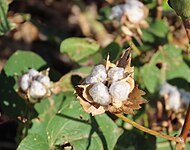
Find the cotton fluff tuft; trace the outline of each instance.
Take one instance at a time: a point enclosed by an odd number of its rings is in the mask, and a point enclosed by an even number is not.
[[[85,79],[85,83],[90,84],[96,83],[99,82],[104,82],[106,80],[107,76],[106,69],[104,65],[99,65],[95,66],[91,72],[91,74]]]
[[[38,81],[44,85],[48,88],[50,87],[51,83],[50,82],[50,78],[49,77],[44,75],[40,75],[37,79],[37,81]]]
[[[173,86],[168,83],[165,83],[161,86],[160,91],[161,92],[159,92],[161,96],[164,96],[168,98],[168,102],[169,102],[168,104],[171,109],[178,110],[180,108],[181,104],[180,97],[180,93],[178,89],[176,88],[178,87]]]
[[[28,74],[24,74],[20,79],[20,80],[19,84],[21,89],[22,89],[22,91],[26,92],[30,85],[30,75]]]
[[[44,88],[43,84],[38,81],[34,80],[33,82],[32,80],[31,86],[29,90],[30,92],[30,96],[35,99],[42,98],[44,95],[45,97],[45,95],[47,91],[45,87]]]
[[[114,99],[114,101],[123,101],[128,99],[128,96],[130,92],[130,84],[126,82],[120,81],[112,83],[109,89],[110,94],[111,94]]]
[[[93,100],[95,102],[102,105],[108,105],[111,101],[110,95],[109,94],[108,89],[103,83],[99,82],[97,83],[95,83],[91,88],[89,91],[89,93]]]
[[[113,81],[117,81],[123,78],[124,76],[124,68],[118,67],[115,67],[111,68],[108,72],[108,77]]]

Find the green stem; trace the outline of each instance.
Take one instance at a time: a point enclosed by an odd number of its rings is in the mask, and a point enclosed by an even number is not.
[[[152,135],[161,137],[171,141],[174,141],[178,143],[183,143],[183,139],[182,141],[181,137],[176,137],[164,134],[158,132],[145,127],[133,121],[121,114],[115,114],[117,117],[130,124],[134,127],[142,131]]]
[[[141,55],[141,52],[136,46],[133,42],[132,40],[126,42],[129,44],[129,45],[134,51],[138,56]]]

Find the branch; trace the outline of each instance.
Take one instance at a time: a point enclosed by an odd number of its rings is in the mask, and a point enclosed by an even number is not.
[[[180,137],[176,137],[164,134],[158,132],[145,127],[133,121],[121,114],[115,114],[117,117],[130,124],[134,127],[142,131],[152,135],[157,136],[164,138],[168,140],[174,141],[178,143],[183,143],[183,139]]]
[[[161,19],[162,15],[163,8],[162,7],[162,0],[157,0],[156,14],[156,19]]]
[[[189,105],[186,116],[184,124],[182,128],[182,130],[180,135],[181,139],[182,137],[185,143],[188,135],[188,134],[190,126],[190,103]]]
[[[183,23],[187,34],[187,36],[190,42],[190,20],[186,19],[183,19]]]

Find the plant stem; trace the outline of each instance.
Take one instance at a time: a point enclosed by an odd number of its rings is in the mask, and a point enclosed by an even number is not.
[[[156,13],[156,19],[161,19],[162,15],[163,8],[162,7],[162,0],[157,0],[157,4]]]
[[[183,23],[186,31],[187,36],[190,42],[190,20],[186,19],[183,19]]]
[[[183,143],[183,139],[182,141],[181,137],[176,137],[164,134],[158,132],[145,127],[133,121],[121,114],[115,114],[117,117],[130,124],[134,127],[142,131],[152,135],[157,136],[164,138],[168,140],[174,141],[179,143]]]
[[[182,130],[180,136],[184,141],[185,143],[186,141],[190,127],[190,103],[189,105],[186,116],[184,124],[182,128]]]
[[[136,46],[133,42],[134,41],[131,40],[127,41],[127,42],[132,49],[133,51],[134,49],[134,51],[138,56],[141,55],[141,52]]]
[[[190,20],[186,19],[183,19],[183,23],[186,31],[187,36],[189,40],[188,48],[188,52],[190,52]]]

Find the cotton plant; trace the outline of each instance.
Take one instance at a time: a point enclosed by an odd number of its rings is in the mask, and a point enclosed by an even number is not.
[[[134,67],[131,67],[131,59],[130,54],[128,49],[123,54],[119,60],[114,64],[109,61],[109,55],[107,58],[102,64],[97,65],[93,68],[91,72],[84,80],[81,84],[77,86],[76,90],[76,94],[77,98],[80,102],[85,111],[94,115],[102,114],[106,111],[113,113],[119,113],[134,114],[134,110],[140,109],[141,108],[140,104],[146,103],[146,100],[141,97],[144,93],[143,91],[139,90],[137,85],[135,85],[134,76]]]
[[[19,78],[19,87],[18,92],[20,96],[21,96],[30,103],[36,103],[40,101],[42,99],[51,95],[51,87],[52,83],[48,75],[49,70],[48,69],[44,71],[40,72],[32,68],[31,68]]]
[[[109,17],[110,19],[114,19],[118,21],[120,23],[121,29],[121,36],[127,40],[131,40],[133,36],[134,37],[138,39],[140,39],[142,35],[141,28],[146,28],[148,27],[148,23],[144,20],[147,18],[148,14],[148,8],[141,2],[137,0],[126,0],[126,2],[124,4],[120,4],[113,7],[112,7],[110,16]]]

